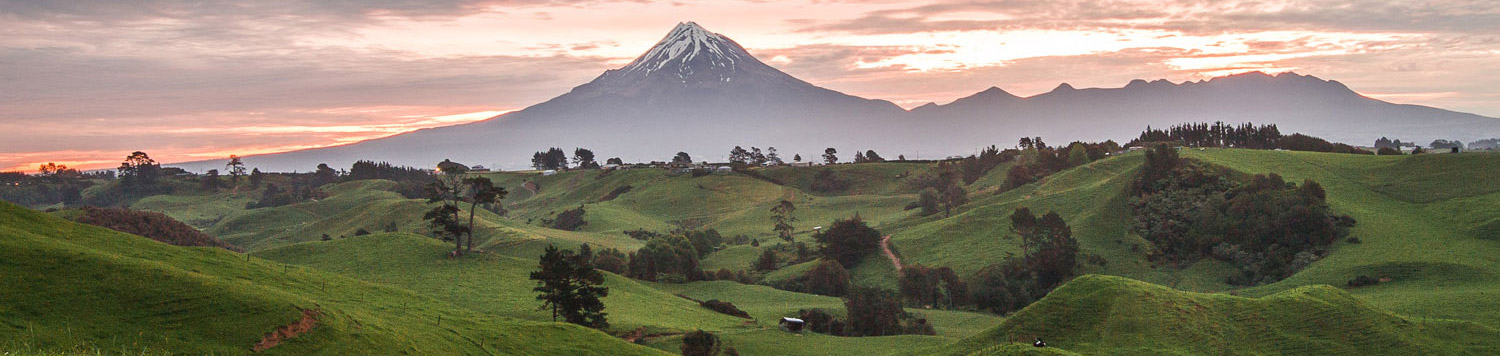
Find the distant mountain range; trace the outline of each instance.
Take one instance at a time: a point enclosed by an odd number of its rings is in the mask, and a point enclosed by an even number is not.
[[[549,101],[480,122],[423,130],[349,145],[246,157],[245,164],[271,171],[308,171],[321,162],[344,168],[360,158],[426,168],[444,159],[516,170],[528,167],[532,153],[552,147],[592,149],[600,158],[620,157],[629,162],[666,161],[681,150],[701,161],[722,161],[733,146],[776,147],[788,161],[795,153],[812,160],[831,146],[852,157],[854,151],[873,149],[885,157],[932,158],[965,154],[989,145],[1011,146],[1021,136],[1041,136],[1050,144],[1111,139],[1124,143],[1149,125],[1159,127],[1188,122],[1214,122],[1277,124],[1283,133],[1299,132],[1356,145],[1368,145],[1382,135],[1420,143],[1439,138],[1470,140],[1500,136],[1500,119],[1421,106],[1394,104],[1362,96],[1337,81],[1289,73],[1273,76],[1256,72],[1185,83],[1136,80],[1121,88],[1076,89],[1066,83],[1047,93],[1022,98],[994,87],[947,104],[927,104],[907,111],[887,101],[860,98],[813,85],[760,62],[735,41],[690,22],[680,24],[641,57]],[[173,164],[193,171],[222,167],[220,161]]]

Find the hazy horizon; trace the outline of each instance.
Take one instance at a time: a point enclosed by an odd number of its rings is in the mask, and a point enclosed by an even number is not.
[[[130,151],[143,150],[164,162],[192,161],[347,144],[419,129],[472,122],[540,103],[638,57],[678,22],[693,21],[732,38],[769,65],[814,84],[863,98],[889,100],[908,110],[928,102],[947,103],[994,86],[1023,97],[1047,92],[1062,82],[1078,88],[1123,86],[1132,79],[1190,81],[1249,71],[1301,73],[1339,81],[1372,98],[1500,117],[1496,54],[1500,54],[1500,5],[1485,3],[1414,5],[1372,3],[1349,7],[1287,2],[1259,6],[1185,1],[1155,3],[1135,2],[1105,6],[1050,2],[784,2],[771,4],[707,2],[647,3],[601,1],[578,4],[459,2],[325,4],[290,2],[245,5],[211,2],[191,7],[168,1],[127,4],[0,1],[0,20],[8,30],[0,45],[0,63],[12,67],[0,105],[0,127],[9,133],[0,148],[0,170],[35,170],[38,163],[55,162],[85,169],[112,168]]]

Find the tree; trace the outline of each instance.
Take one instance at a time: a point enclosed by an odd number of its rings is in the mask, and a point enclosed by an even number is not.
[[[863,163],[867,162],[866,158],[863,152],[856,150],[855,155],[853,159],[853,163]]]
[[[249,176],[249,182],[252,188],[259,188],[264,178],[264,173],[258,170],[258,168],[253,168]]]
[[[925,216],[929,216],[934,214],[940,210],[941,200],[938,192],[935,188],[929,187],[920,191],[917,203],[917,207],[920,208],[920,215]]]
[[[797,219],[791,214],[797,209],[791,201],[783,199],[776,205],[771,208],[772,218],[774,224],[772,229],[784,240],[790,242],[793,238],[794,227],[790,224]]]
[[[870,227],[857,216],[853,218],[837,220],[828,228],[821,231],[814,236],[819,245],[819,253],[825,258],[839,262],[846,268],[851,268],[862,258],[878,249],[882,234],[877,230]]]
[[[721,354],[721,343],[718,337],[713,334],[700,329],[684,334],[682,344],[680,348],[682,356],[717,356]]]
[[[338,172],[325,163],[320,163],[316,168],[314,173],[312,187],[319,187],[323,185],[335,182],[338,178]]]
[[[162,172],[160,165],[146,153],[141,151],[135,151],[131,155],[127,156],[118,169],[121,182],[129,190],[133,192],[142,190],[141,188],[155,185]]]
[[[784,161],[780,158],[776,148],[774,147],[768,147],[765,157],[770,164],[779,166],[784,164]]]
[[[849,336],[877,336],[896,335],[901,333],[900,320],[905,313],[902,307],[899,298],[895,292],[873,287],[860,286],[852,288],[844,299],[848,323],[848,330]]]
[[[490,179],[483,177],[473,177],[469,178],[465,178],[463,182],[467,189],[466,197],[470,204],[467,232],[468,239],[465,251],[472,251],[475,212],[480,205],[495,204],[498,200],[503,199],[508,192],[503,187],[496,187]]]
[[[599,168],[599,164],[595,160],[595,155],[591,150],[583,148],[575,148],[573,160],[574,165],[582,169]]]
[[[773,249],[767,248],[762,250],[761,254],[753,267],[755,270],[762,271],[769,271],[777,269],[778,265],[778,259],[776,253]]]
[[[742,165],[746,164],[751,158],[751,153],[740,146],[735,146],[730,152],[728,157],[729,163]]]
[[[237,186],[241,176],[245,175],[245,168],[241,158],[236,155],[230,155],[228,163],[226,164],[226,168],[231,178],[231,182]]]
[[[622,159],[618,157],[612,157],[614,158],[609,158],[606,162],[606,164],[620,165],[624,165],[624,163]]]
[[[945,217],[951,216],[952,209],[968,202],[968,196],[963,187],[957,184],[949,184],[942,193],[941,202],[945,213]]]
[[[802,160],[802,156],[801,158],[800,154],[794,154],[793,160],[795,161],[793,162],[801,162]]]
[[[593,267],[587,256],[576,254],[569,250],[560,250],[554,245],[549,245],[539,259],[538,270],[531,273],[529,278],[538,282],[532,290],[541,293],[535,298],[543,303],[538,310],[552,310],[554,323],[560,315],[566,322],[600,329],[608,327],[604,303],[599,299],[608,296],[608,288],[603,286],[604,276]]]
[[[864,155],[867,162],[872,162],[877,163],[886,161],[880,155],[873,150],[867,150]]]
[[[805,284],[805,292],[822,295],[839,297],[847,294],[850,282],[850,276],[847,270],[838,262],[831,260],[820,260],[817,264],[806,273],[807,280]]]
[[[1023,150],[1030,149],[1034,147],[1032,140],[1028,137],[1023,137],[1019,139],[1018,148]],[[1149,126],[1148,129],[1149,131]]]
[[[826,164],[832,165],[837,163],[838,159],[836,155],[838,151],[834,148],[830,147],[826,148],[824,153],[822,156]]]
[[[1074,143],[1069,151],[1068,162],[1069,166],[1079,166],[1088,163],[1090,160],[1087,149],[1083,143]]]
[[[758,147],[752,147],[749,157],[750,159],[750,163],[755,166],[762,166],[769,160],[762,152]]]
[[[672,164],[691,165],[693,161],[691,157],[688,153],[684,152],[679,152],[672,158]]]
[[[463,250],[463,237],[469,234],[468,226],[461,223],[459,216],[460,210],[458,204],[462,200],[464,188],[460,182],[461,172],[455,165],[444,166],[439,167],[445,169],[443,179],[436,179],[430,182],[426,188],[428,203],[442,203],[424,214],[424,220],[429,221],[428,225],[437,236],[445,240],[451,238],[455,243],[455,254]]]
[[[203,188],[211,192],[216,192],[221,188],[219,178],[219,171],[216,169],[209,169],[202,179]]]
[[[444,204],[436,207],[425,213],[423,219],[429,221],[428,225],[437,236],[445,241],[450,239],[455,242],[455,252],[461,251],[462,247],[463,236],[468,232],[467,227],[460,222],[457,218],[460,210],[456,205]]]
[[[545,152],[534,152],[532,159],[532,166],[539,170],[564,170],[568,169],[568,158],[561,148],[552,147]],[[592,158],[592,152],[589,152],[591,160]]]

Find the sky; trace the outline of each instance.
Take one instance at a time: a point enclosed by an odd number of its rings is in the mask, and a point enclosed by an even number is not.
[[[717,1],[501,0],[326,0],[322,1],[140,0],[126,1],[0,0],[0,171],[32,171],[47,161],[88,169],[116,167],[131,151],[145,151],[161,162],[193,161],[345,144],[425,128],[471,122],[523,108],[561,94],[641,55],[679,22],[692,21],[735,40],[764,62],[816,85],[909,108],[929,102],[946,103],[995,85],[1019,96],[1037,95],[1065,82],[1077,87],[1121,87],[1133,79],[1187,81],[1250,71],[1293,72],[1337,80],[1372,98],[1500,117],[1500,0],[1373,1],[1053,0],[967,1],[721,0]]]

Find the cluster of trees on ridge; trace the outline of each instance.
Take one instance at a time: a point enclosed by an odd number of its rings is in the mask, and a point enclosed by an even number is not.
[[[1241,274],[1227,279],[1227,283],[1237,285],[1254,285],[1272,282],[1285,278],[1327,254],[1327,246],[1346,237],[1355,222],[1350,216],[1333,214],[1326,203],[1326,193],[1318,183],[1307,179],[1300,185],[1285,181],[1278,174],[1237,175],[1224,168],[1180,157],[1175,149],[1162,144],[1148,149],[1142,171],[1131,188],[1134,196],[1131,200],[1136,222],[1135,230],[1155,246],[1149,257],[1160,263],[1183,266],[1206,256],[1228,262],[1240,269]]]

